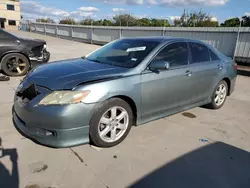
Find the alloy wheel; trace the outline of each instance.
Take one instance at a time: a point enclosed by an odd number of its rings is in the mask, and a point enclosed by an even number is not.
[[[106,142],[114,142],[118,140],[123,136],[127,129],[129,124],[129,116],[127,111],[123,108],[118,106],[114,106],[106,111],[102,116],[99,122],[98,127],[98,133],[101,139]]]
[[[13,73],[14,74],[19,75],[23,74],[26,70],[26,67],[27,65],[21,58],[17,57],[10,57],[7,62],[6,65],[7,65],[7,69],[8,71]]]
[[[225,100],[227,93],[227,88],[225,84],[223,83],[221,83],[216,90],[215,94],[214,101],[217,106],[220,106]]]

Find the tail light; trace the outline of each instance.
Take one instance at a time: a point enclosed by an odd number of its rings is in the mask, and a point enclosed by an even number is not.
[[[238,65],[235,61],[233,64],[233,65],[236,70],[238,69]]]

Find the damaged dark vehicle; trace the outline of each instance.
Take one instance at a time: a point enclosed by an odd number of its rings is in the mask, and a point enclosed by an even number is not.
[[[26,74],[32,68],[40,64],[48,62],[50,58],[50,54],[47,50],[47,45],[45,41],[36,39],[26,39],[18,37],[2,29],[0,29],[0,70],[5,74],[11,76],[22,76]]]

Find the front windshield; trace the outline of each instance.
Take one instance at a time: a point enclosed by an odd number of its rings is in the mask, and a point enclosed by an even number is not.
[[[96,51],[88,56],[87,57],[88,60],[100,63],[110,64],[116,66],[124,67],[128,68],[132,68],[136,66],[142,62],[145,58],[159,43],[159,42],[142,39],[122,39],[117,41],[116,41],[105,46]]]

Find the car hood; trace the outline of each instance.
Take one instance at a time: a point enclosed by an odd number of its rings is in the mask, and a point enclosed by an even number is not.
[[[40,86],[46,87],[52,90],[63,90],[72,89],[77,86],[85,83],[95,81],[108,79],[120,77],[124,75],[129,69],[100,63],[93,62],[85,59],[80,58],[78,59],[73,59],[61,61],[54,62],[40,66],[31,71],[25,78],[24,80],[30,83],[34,83]]]
[[[29,46],[34,46],[46,44],[46,41],[38,39],[32,39],[20,38],[21,43],[26,45]]]

